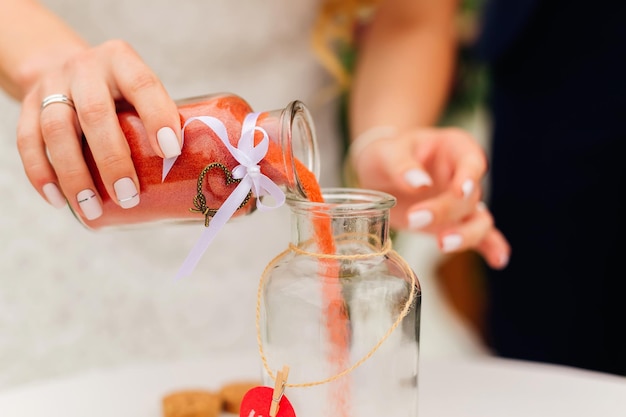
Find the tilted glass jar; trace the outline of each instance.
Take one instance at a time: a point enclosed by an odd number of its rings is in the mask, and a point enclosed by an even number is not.
[[[118,118],[129,145],[133,162],[139,178],[140,204],[130,209],[122,209],[107,192],[89,148],[84,140],[84,156],[102,200],[103,214],[97,219],[89,220],[78,210],[73,213],[84,225],[91,229],[160,221],[189,221],[208,222],[236,186],[237,180],[232,177],[232,171],[239,162],[227,149],[217,131],[200,120],[207,117],[219,120],[231,145],[236,148],[241,135],[244,119],[253,112],[251,106],[239,96],[229,93],[220,93],[181,100],[177,102],[184,133],[182,152],[167,169],[163,159],[152,150],[143,124],[136,111],[129,107],[118,109]],[[312,117],[304,104],[297,100],[290,103],[283,109],[256,113],[256,126],[263,129],[269,137],[269,148],[266,156],[259,164],[261,172],[285,190],[288,195],[306,198],[299,178],[304,169],[318,178],[319,172],[319,156]],[[254,198],[247,198],[236,212],[235,216],[249,213],[255,209]],[[262,132],[257,129],[254,133],[254,140],[257,145],[262,137]]]
[[[389,234],[389,212],[396,200],[391,195],[369,190],[338,188],[323,190],[324,203],[287,199],[292,215],[292,244],[269,264],[260,282],[257,315],[259,348],[264,366],[264,384],[273,386],[274,373],[286,364],[290,369],[285,394],[292,404],[298,417],[363,417],[368,416],[415,417],[417,412],[417,392],[421,291],[419,281],[407,263],[392,249]]]

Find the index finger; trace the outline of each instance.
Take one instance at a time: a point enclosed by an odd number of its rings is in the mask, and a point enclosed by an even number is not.
[[[128,45],[118,40],[121,43],[113,45],[116,56],[116,65],[112,66],[112,72],[115,85],[119,90],[124,99],[132,105],[137,112],[144,126],[152,148],[158,155],[164,158],[168,158],[180,155],[181,151],[181,131],[180,118],[176,104],[170,97],[165,88],[155,73],[146,65],[135,51]]]

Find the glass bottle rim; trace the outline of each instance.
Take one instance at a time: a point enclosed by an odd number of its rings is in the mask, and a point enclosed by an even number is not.
[[[390,210],[396,203],[396,198],[391,194],[375,190],[358,188],[330,187],[321,189],[324,202],[314,202],[309,200],[305,200],[296,196],[287,196],[287,203],[296,210],[315,211],[350,214],[383,210]]]
[[[316,136],[312,115],[306,105],[301,100],[294,100],[287,105],[282,112],[281,123],[281,132],[280,136],[283,148],[290,150],[284,156],[285,173],[293,191],[301,198],[306,197],[306,194],[296,166],[296,161],[303,163],[306,168],[313,173],[316,179],[319,179],[320,171],[319,151]]]

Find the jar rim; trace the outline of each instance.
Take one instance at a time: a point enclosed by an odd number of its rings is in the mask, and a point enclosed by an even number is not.
[[[295,196],[287,196],[287,202],[291,207],[309,210],[315,210],[347,212],[367,211],[376,210],[387,210],[396,205],[396,198],[391,194],[376,190],[357,188],[333,187],[321,189],[324,202],[315,202]]]

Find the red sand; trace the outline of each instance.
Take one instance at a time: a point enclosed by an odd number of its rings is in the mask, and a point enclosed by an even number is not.
[[[319,274],[322,279],[322,295],[325,302],[327,335],[331,344],[328,360],[332,365],[334,373],[340,373],[349,367],[349,344],[350,336],[349,321],[340,287],[334,280],[339,278],[340,269],[339,262],[335,259],[328,259],[320,258]],[[317,212],[313,222],[317,246],[321,253],[334,255],[336,251],[330,216],[322,216]],[[333,382],[334,386],[329,390],[335,411],[334,417],[346,417],[350,415],[350,400],[349,381],[346,376]],[[320,187],[315,176],[302,165],[297,163],[297,172],[309,201],[320,202],[324,201]]]

